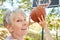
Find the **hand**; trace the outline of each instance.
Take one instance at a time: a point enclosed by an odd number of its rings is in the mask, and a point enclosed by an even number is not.
[[[46,35],[46,40],[53,40],[52,36],[51,35],[47,26],[46,19],[44,20],[42,15],[41,14],[42,21],[38,16],[39,22],[40,20],[39,24],[43,27],[41,28],[44,28]]]
[[[40,22],[38,23],[43,27],[41,28],[46,28],[47,26],[46,19],[43,19],[43,16],[41,14],[42,21],[38,16],[38,18]]]

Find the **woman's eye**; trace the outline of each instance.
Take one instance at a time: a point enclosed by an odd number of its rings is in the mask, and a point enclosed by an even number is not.
[[[22,22],[22,20],[17,20],[17,22]]]
[[[23,20],[26,21],[26,19]]]

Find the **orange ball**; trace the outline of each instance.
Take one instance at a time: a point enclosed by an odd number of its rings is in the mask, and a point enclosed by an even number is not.
[[[45,8],[41,8],[40,6],[37,7],[32,9],[30,16],[32,20],[36,22],[40,22],[38,18],[38,17],[42,20],[41,16],[42,14],[44,21],[45,19],[46,13]]]

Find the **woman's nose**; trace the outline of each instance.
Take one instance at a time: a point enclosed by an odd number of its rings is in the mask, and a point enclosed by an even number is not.
[[[25,20],[23,23],[23,26],[26,26],[27,24],[27,22]]]

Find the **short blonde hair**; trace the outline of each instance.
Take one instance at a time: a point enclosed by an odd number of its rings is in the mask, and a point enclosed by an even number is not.
[[[24,12],[20,9],[16,9],[12,11],[11,10],[7,10],[4,14],[3,19],[3,23],[5,27],[7,24],[11,25],[11,19],[13,18],[14,14],[18,13],[23,14],[25,15],[23,16],[26,16]]]

